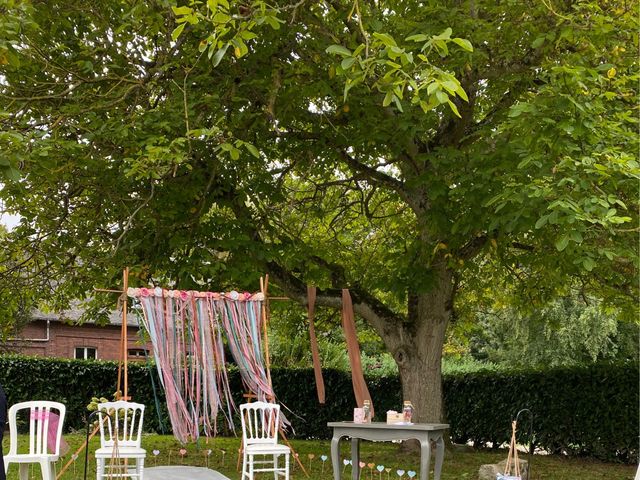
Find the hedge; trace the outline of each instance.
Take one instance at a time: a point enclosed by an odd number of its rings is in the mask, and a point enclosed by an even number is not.
[[[452,439],[457,443],[472,442],[476,445],[499,445],[510,440],[510,419],[522,408],[530,408],[534,414],[534,437],[537,448],[553,453],[588,456],[611,461],[636,462],[638,453],[639,394],[638,389],[639,368],[637,364],[624,364],[550,369],[542,371],[480,372],[444,376],[445,407]],[[112,397],[117,379],[117,365],[112,362],[48,359],[18,356],[0,356],[0,381],[6,392],[10,403],[33,399],[50,399],[63,402],[67,407],[66,427],[71,430],[84,430],[87,413],[86,407],[92,396]],[[327,397],[326,405],[318,405],[312,369],[273,368],[272,373],[273,385],[286,414],[296,430],[292,437],[326,439],[331,435],[326,422],[348,419],[355,404],[349,372],[330,370],[323,371]],[[160,416],[156,408],[151,378],[159,386],[156,370],[143,364],[134,363],[129,366],[129,393],[135,400],[146,404],[145,428],[150,431],[162,432],[161,423],[169,427],[163,393],[158,390]],[[368,377],[367,381],[374,400],[378,420],[389,409],[399,409],[402,401],[400,383],[398,377]],[[242,402],[242,386],[238,371],[231,369],[230,374],[231,387],[237,403]],[[520,428],[521,442],[527,443],[526,432],[529,421],[525,419]]]

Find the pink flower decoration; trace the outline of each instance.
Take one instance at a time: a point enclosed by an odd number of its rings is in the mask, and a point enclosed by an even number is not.
[[[188,292],[186,291],[180,291],[180,298],[183,300],[187,300],[188,298]]]
[[[150,290],[146,288],[140,288],[140,294],[141,296],[146,297],[150,296]]]
[[[249,300],[251,298],[252,294],[248,292],[244,292],[244,298],[245,300]]]

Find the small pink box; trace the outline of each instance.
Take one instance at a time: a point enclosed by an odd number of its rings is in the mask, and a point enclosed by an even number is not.
[[[365,419],[364,410],[363,408],[354,408],[354,411],[353,422],[361,424],[361,423],[365,423]]]

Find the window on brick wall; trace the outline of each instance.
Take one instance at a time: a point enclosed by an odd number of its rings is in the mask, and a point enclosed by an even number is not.
[[[94,347],[76,347],[75,352],[74,359],[97,359],[97,349]]]
[[[148,350],[143,348],[131,348],[129,349],[128,350],[128,355],[131,359],[132,358],[144,359],[147,354],[148,356]]]

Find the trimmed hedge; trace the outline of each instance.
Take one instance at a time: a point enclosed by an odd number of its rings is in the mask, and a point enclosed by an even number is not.
[[[626,364],[552,369],[543,371],[482,372],[444,376],[445,406],[451,427],[451,437],[457,443],[472,442],[477,445],[497,445],[510,441],[510,419],[522,408],[530,408],[534,414],[534,435],[536,446],[549,452],[589,456],[605,460],[635,462],[638,454],[638,409],[640,400],[638,390],[639,369],[637,364]],[[111,362],[50,359],[16,356],[0,356],[0,381],[6,392],[10,404],[31,399],[51,399],[67,404],[66,428],[78,430],[86,428],[87,406],[92,396],[112,397],[117,379],[117,364]],[[330,369],[323,372],[327,396],[326,405],[318,405],[312,369],[289,369],[273,368],[272,374],[273,385],[286,414],[293,424],[296,438],[330,438],[331,432],[326,426],[326,422],[350,418],[355,403],[349,373]],[[146,430],[161,432],[159,416],[156,409],[151,379],[152,374],[157,388],[159,384],[155,368],[135,363],[129,366],[129,393],[137,401],[146,404],[145,425]],[[401,389],[398,377],[369,377],[367,381],[374,400],[378,419],[384,418],[383,411],[401,408]],[[243,390],[238,372],[232,369],[230,373],[231,387],[237,403],[241,403]],[[168,431],[169,425],[163,394],[158,390],[161,417]],[[528,420],[525,416],[520,426],[521,442],[527,443]]]

